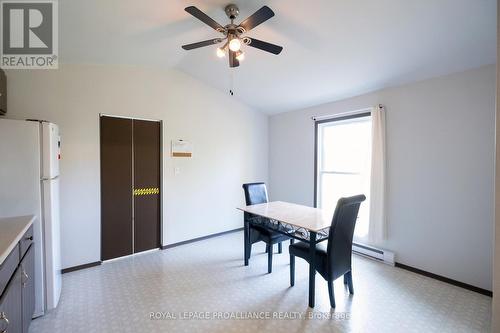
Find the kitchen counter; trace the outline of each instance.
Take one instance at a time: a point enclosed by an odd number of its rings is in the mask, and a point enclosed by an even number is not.
[[[35,217],[31,215],[32,216],[24,216],[4,218],[0,218],[0,265],[2,265],[4,261],[11,252],[19,242],[28,229],[33,224]]]

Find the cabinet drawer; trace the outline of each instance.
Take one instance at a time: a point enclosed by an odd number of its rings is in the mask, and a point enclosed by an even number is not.
[[[33,242],[33,226],[30,226],[30,227],[26,232],[21,239],[19,243],[20,245],[20,258],[22,258],[25,254],[28,249]]]
[[[0,267],[0,295],[2,295],[9,281],[17,267],[19,263],[20,259],[19,254],[20,254],[19,249],[19,245],[16,245],[15,247],[8,256],[5,260]]]

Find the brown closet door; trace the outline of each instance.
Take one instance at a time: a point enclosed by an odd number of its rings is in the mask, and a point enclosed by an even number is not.
[[[101,178],[101,259],[106,260],[131,254],[133,253],[132,230],[132,119],[127,119],[101,116],[100,121],[100,128]]]
[[[133,120],[134,166],[134,252],[139,252],[160,247],[160,123],[152,121]]]

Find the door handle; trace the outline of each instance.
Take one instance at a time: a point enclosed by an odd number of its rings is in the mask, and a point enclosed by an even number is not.
[[[6,333],[9,325],[9,321],[5,313],[6,312],[0,312],[0,322],[3,323],[4,326],[0,328],[0,333]]]
[[[22,271],[22,286],[25,287],[29,279],[29,277],[27,273],[26,273],[24,269]]]

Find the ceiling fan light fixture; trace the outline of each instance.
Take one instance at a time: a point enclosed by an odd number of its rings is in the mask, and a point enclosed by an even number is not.
[[[221,58],[225,57],[225,53],[224,49],[219,47],[216,51],[217,57]]]
[[[236,59],[239,61],[243,61],[245,58],[244,52],[240,51],[237,51],[236,54]]]
[[[229,49],[234,52],[236,52],[240,50],[241,48],[241,40],[240,42],[239,38],[235,37],[236,38],[231,39],[229,43]]]

